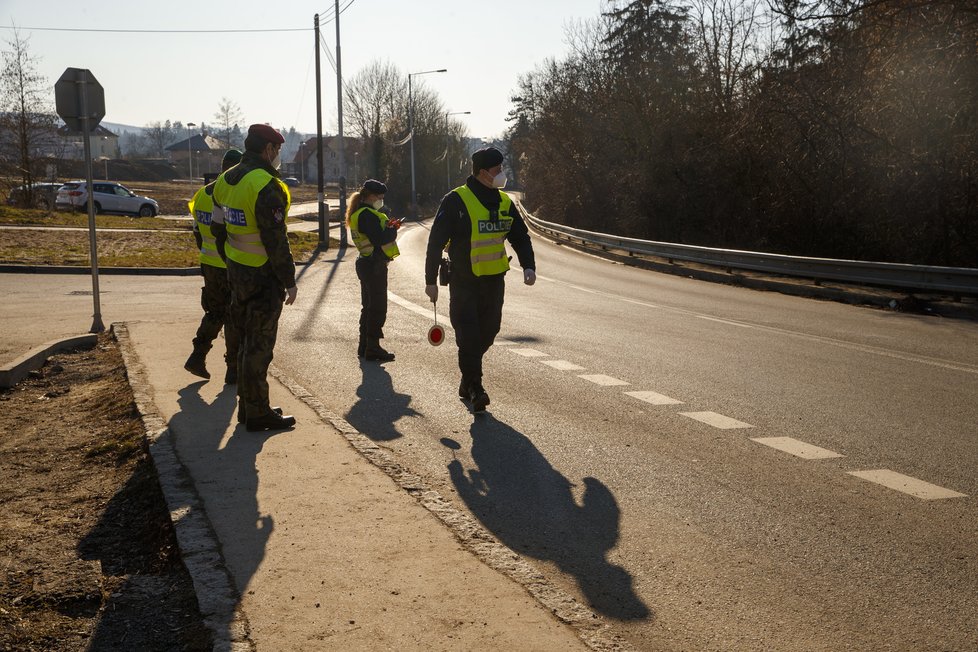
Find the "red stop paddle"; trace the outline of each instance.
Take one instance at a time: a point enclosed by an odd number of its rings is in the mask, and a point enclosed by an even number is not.
[[[444,340],[445,335],[444,328],[437,323],[437,304],[433,302],[435,324],[429,328],[427,336],[428,342],[433,346],[439,346]]]

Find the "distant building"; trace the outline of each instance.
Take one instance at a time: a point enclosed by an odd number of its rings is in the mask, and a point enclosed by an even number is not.
[[[90,141],[90,155],[92,160],[97,161],[104,158],[113,159],[120,159],[119,139],[118,135],[100,125],[91,132]],[[62,144],[63,150],[62,155],[65,160],[84,160],[84,141],[81,133],[69,130],[66,126],[62,125],[57,131]],[[54,151],[50,155],[55,155]]]
[[[323,136],[324,183],[334,184],[339,182],[340,177],[345,176],[347,181],[347,188],[353,190],[363,179],[361,175],[363,154],[361,139],[344,136],[345,156],[345,165],[341,170],[339,158],[339,149],[340,141],[338,136]],[[298,150],[285,171],[298,178],[304,183],[317,183],[318,174],[317,137],[312,137],[300,143]]]
[[[167,160],[175,166],[178,172],[184,171],[190,174],[192,164],[192,177],[201,177],[208,173],[220,173],[222,157],[228,148],[225,142],[208,134],[196,134],[187,139],[181,140],[165,148],[167,155]],[[192,159],[192,163],[188,163],[188,159]]]

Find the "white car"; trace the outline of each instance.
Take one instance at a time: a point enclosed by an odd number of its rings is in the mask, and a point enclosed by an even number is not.
[[[121,213],[144,217],[151,217],[159,214],[159,204],[151,198],[137,195],[123,185],[113,182],[93,182],[94,193],[93,198],[96,213]],[[62,185],[57,194],[55,205],[56,209],[63,210],[87,210],[88,195],[85,181],[71,181]]]

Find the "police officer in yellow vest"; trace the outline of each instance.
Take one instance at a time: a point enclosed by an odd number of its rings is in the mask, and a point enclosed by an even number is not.
[[[199,260],[204,283],[201,300],[204,314],[193,342],[193,351],[183,367],[191,373],[204,378],[211,378],[205,363],[206,356],[222,327],[225,331],[226,365],[225,384],[236,384],[239,330],[230,318],[230,293],[225,262],[217,251],[215,239],[211,231],[214,182],[199,189],[187,206],[194,220],[193,232],[199,252]],[[228,149],[222,160],[222,172],[236,165],[243,155],[238,149]]]
[[[282,306],[294,303],[297,295],[294,263],[287,236],[286,219],[290,205],[290,193],[279,177],[280,150],[285,138],[277,131],[266,124],[250,125],[245,142],[245,153],[240,163],[221,175],[215,183],[213,196],[216,207],[212,227],[219,252],[224,252],[232,296],[232,319],[242,328],[238,360],[238,421],[245,423],[248,431],[278,430],[293,426],[296,419],[269,405],[267,370],[272,358]]]
[[[435,303],[438,297],[437,277],[443,250],[447,246],[451,267],[449,312],[458,347],[458,362],[461,373],[459,397],[470,401],[473,412],[483,412],[490,401],[482,382],[482,359],[500,329],[505,286],[504,277],[510,265],[504,244],[507,239],[517,255],[527,286],[536,281],[534,254],[527,227],[509,196],[501,191],[507,180],[502,170],[503,154],[496,148],[488,147],[472,153],[472,174],[464,184],[445,195],[433,222],[428,241],[425,268],[426,295]]]
[[[352,239],[359,252],[355,265],[361,289],[361,311],[359,323],[359,333],[358,356],[373,361],[392,361],[396,356],[380,345],[387,314],[388,265],[399,253],[395,240],[400,221],[389,217],[382,211],[387,186],[378,180],[368,179],[359,191],[351,196],[347,214],[347,224],[350,229]]]

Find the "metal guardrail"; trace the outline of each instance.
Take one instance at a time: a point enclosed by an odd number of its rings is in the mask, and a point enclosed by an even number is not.
[[[805,257],[649,241],[611,235],[573,228],[535,218],[517,201],[520,210],[528,223],[538,230],[560,239],[641,255],[712,265],[729,269],[742,269],[817,280],[830,280],[904,290],[926,291],[959,295],[978,295],[978,269],[916,265]]]

